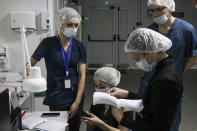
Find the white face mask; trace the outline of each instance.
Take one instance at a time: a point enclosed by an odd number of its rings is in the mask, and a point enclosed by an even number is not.
[[[99,89],[95,87],[96,92],[100,92],[107,93],[109,92],[109,88]]]
[[[153,64],[148,64],[148,63],[144,58],[143,60],[136,63],[140,69],[141,69],[146,72],[149,72],[153,70],[157,64],[156,63],[156,62],[151,63]]]
[[[169,16],[168,18],[166,14],[163,15],[157,18],[153,18],[153,22],[154,21],[158,24],[163,24],[167,22],[169,18]]]
[[[76,29],[66,28],[64,28],[64,32],[63,33],[65,37],[70,38],[76,36],[77,31],[77,27]]]

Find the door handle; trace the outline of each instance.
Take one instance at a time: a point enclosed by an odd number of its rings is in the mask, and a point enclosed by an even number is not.
[[[91,39],[91,37],[89,33],[88,35],[88,41],[97,42],[111,42],[116,41],[116,35],[114,34],[112,39],[107,39],[109,40],[105,39],[93,39],[95,40]]]
[[[119,33],[117,36],[118,41],[122,41],[123,42],[128,40],[126,39],[121,39]]]

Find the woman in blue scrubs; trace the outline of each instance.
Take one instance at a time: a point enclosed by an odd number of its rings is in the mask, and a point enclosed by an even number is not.
[[[73,8],[65,7],[58,12],[57,17],[58,35],[56,36],[46,38],[42,41],[33,54],[31,58],[31,65],[33,66],[39,61],[44,58],[46,64],[47,74],[47,86],[46,97],[43,103],[49,106],[50,111],[69,111],[69,131],[79,131],[80,123],[80,118],[81,112],[83,108],[84,98],[85,79],[86,65],[86,50],[84,44],[74,38],[77,32],[81,19],[80,15]]]
[[[173,17],[171,13],[171,12],[175,11],[175,4],[174,0],[148,0],[148,8],[149,6],[148,12],[152,17],[154,22],[148,27],[148,28],[156,31],[169,38],[172,42],[172,48],[166,52],[169,54],[173,57],[175,63],[183,77],[184,72],[193,66],[197,64],[197,36],[195,28],[189,23],[185,21],[178,18]],[[144,91],[147,86],[147,84],[154,74],[155,70],[149,72],[145,72],[144,76],[141,79],[141,86],[139,91],[139,95],[143,95]],[[181,103],[180,101],[179,107],[175,116],[171,127],[171,131],[178,131],[181,119]],[[182,97],[183,100],[186,97],[185,92],[183,92]]]

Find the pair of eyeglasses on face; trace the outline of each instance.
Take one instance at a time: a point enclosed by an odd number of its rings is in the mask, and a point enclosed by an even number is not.
[[[96,84],[93,86],[99,89],[103,89],[109,86],[112,87],[108,84]]]
[[[153,14],[155,12],[161,13],[163,11],[168,7],[161,7],[153,9],[149,8],[147,11],[149,14]]]
[[[98,85],[96,84],[93,86],[99,89],[103,89],[106,88],[106,85]]]

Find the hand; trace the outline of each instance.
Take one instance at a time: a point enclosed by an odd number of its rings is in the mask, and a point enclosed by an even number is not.
[[[101,126],[104,122],[99,118],[93,114],[86,111],[90,116],[91,117],[83,117],[82,115],[82,120],[87,123],[91,125],[97,126]]]
[[[26,75],[29,76],[30,68],[28,67],[30,67],[28,63],[26,65]]]
[[[78,111],[79,103],[75,102],[71,105],[69,112],[69,118],[72,118]]]
[[[117,109],[113,107],[112,108],[112,114],[116,120],[116,121],[120,123],[121,119],[122,121],[123,115],[123,108]]]
[[[125,90],[115,87],[114,87],[109,90],[109,94],[117,98],[126,98],[128,95],[129,91]]]

